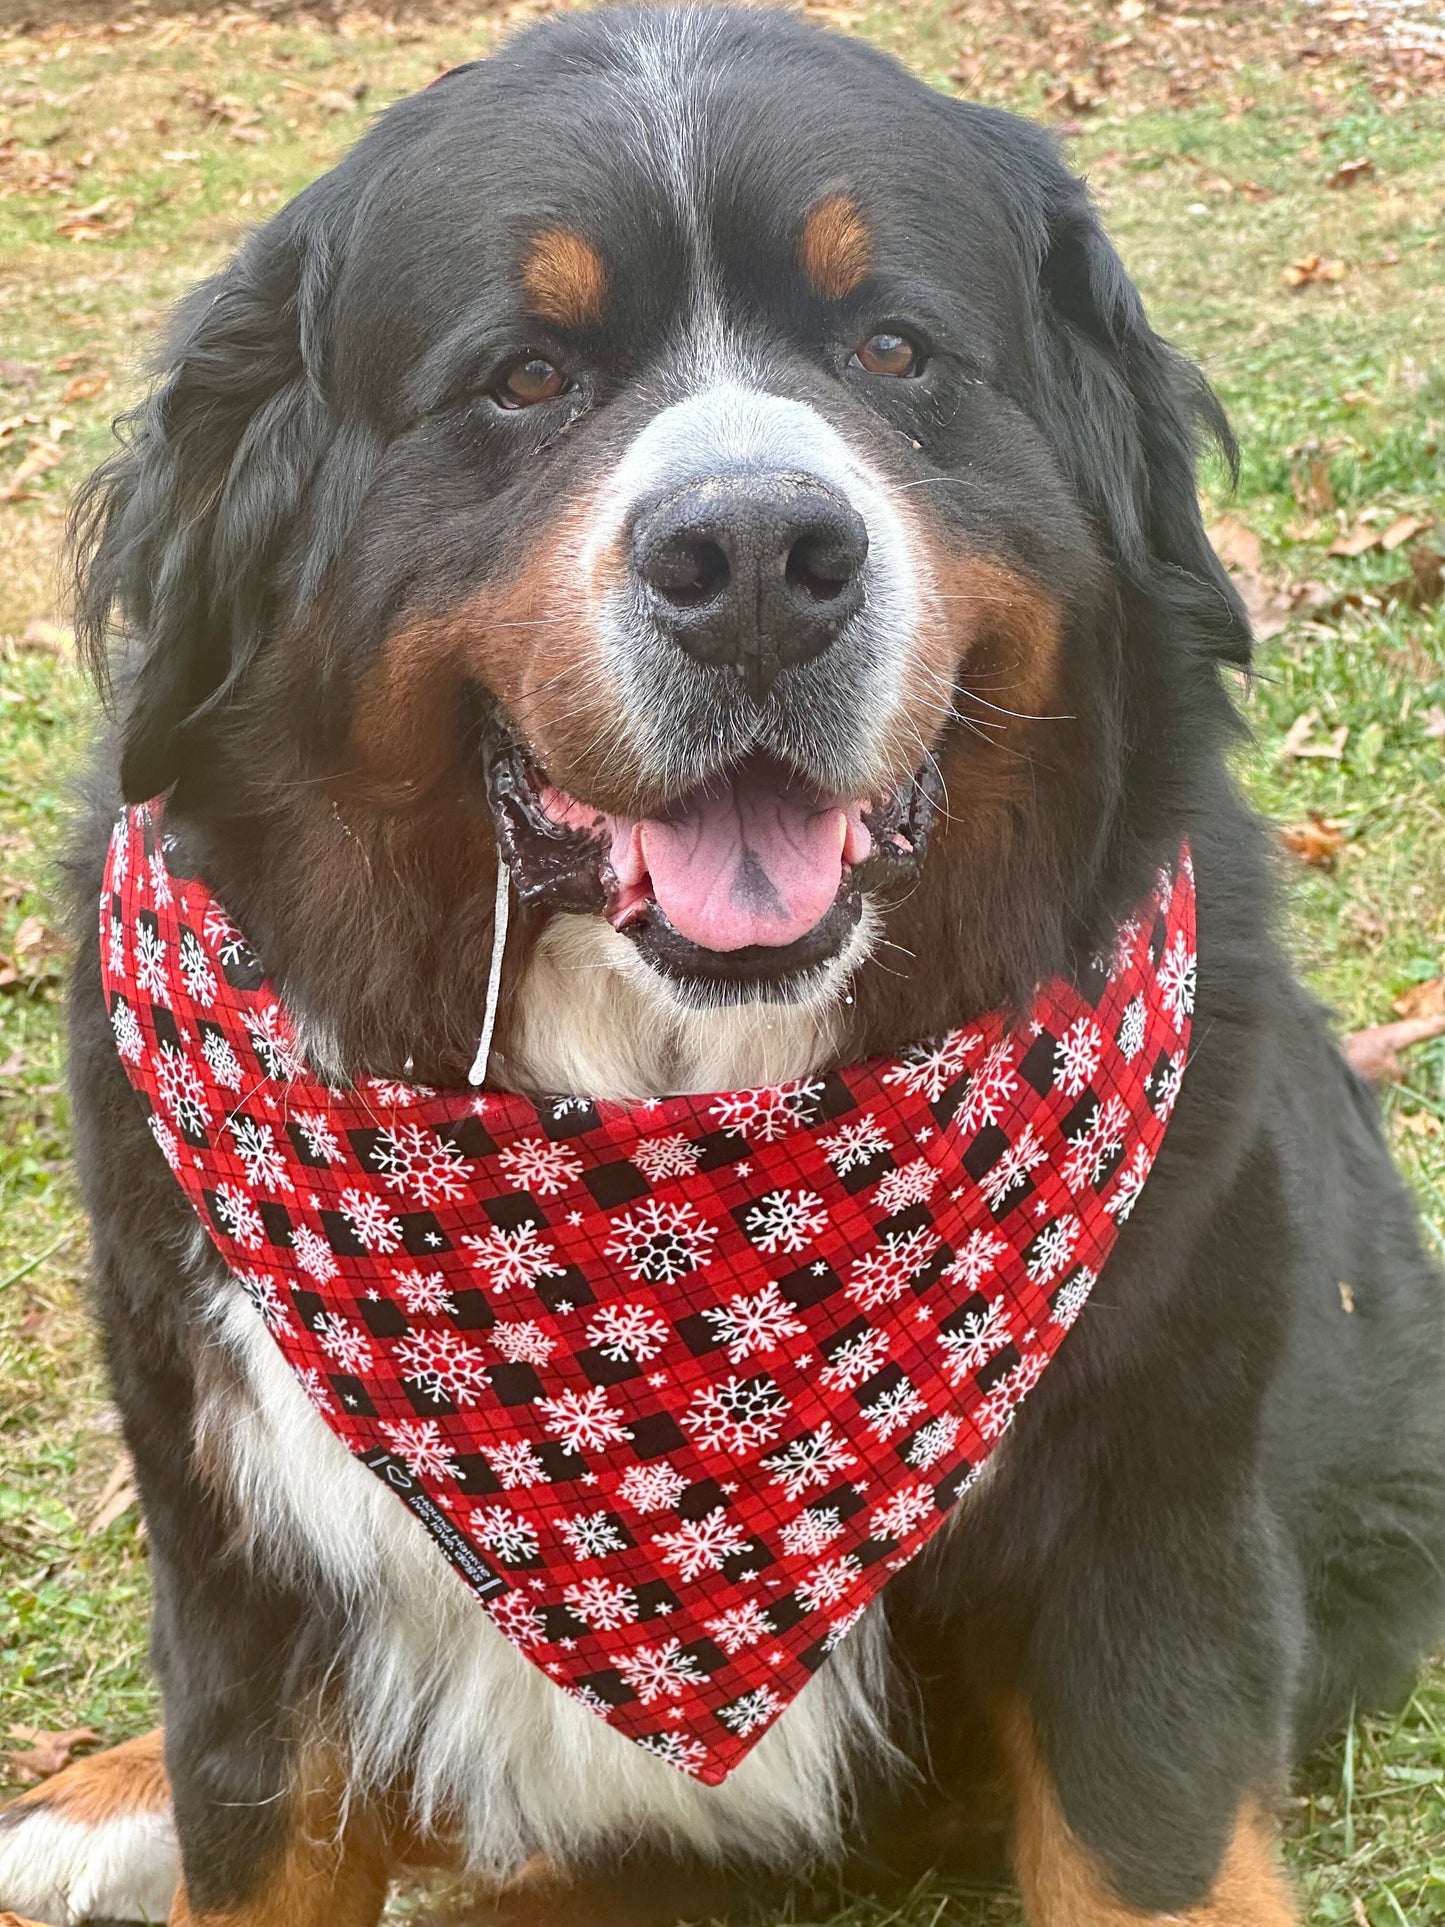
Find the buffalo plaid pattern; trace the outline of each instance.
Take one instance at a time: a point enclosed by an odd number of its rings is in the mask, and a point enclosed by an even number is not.
[[[99,911],[103,979],[118,1050],[156,1140],[219,1252],[327,1424],[407,1504],[506,1637],[568,1693],[676,1769],[716,1784],[738,1763],[966,1492],[1074,1323],[1148,1175],[1181,1084],[1195,993],[1194,888],[1188,850],[1080,981],[1042,986],[1022,1022],[994,1014],[901,1054],[773,1088],[627,1104],[366,1082],[332,1089],[310,1071],[259,960],[201,880],[186,874],[154,804],[128,810],[115,828]]]

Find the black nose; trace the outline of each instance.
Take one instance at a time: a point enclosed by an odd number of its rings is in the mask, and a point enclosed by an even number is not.
[[[812,477],[778,474],[693,482],[651,505],[639,518],[633,535],[633,567],[650,598],[655,621],[696,661],[735,667],[753,701],[763,702],[780,671],[824,652],[861,605],[868,535],[861,517],[839,494]]]

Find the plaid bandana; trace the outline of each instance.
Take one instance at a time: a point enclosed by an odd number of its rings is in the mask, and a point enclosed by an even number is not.
[[[331,1089],[302,1060],[284,1006],[246,942],[201,880],[181,875],[153,805],[126,812],[112,838],[100,922],[104,985],[118,1049],[155,1138],[206,1230],[326,1424],[412,1510],[506,1638],[575,1698],[660,1759],[713,1785],[728,1775],[965,1493],[1065,1338],[1145,1183],[1183,1077],[1196,984],[1194,886],[1187,849],[1080,982],[1044,985],[1019,1024],[996,1013],[904,1052],[774,1088],[626,1103],[447,1090],[378,1081]]]

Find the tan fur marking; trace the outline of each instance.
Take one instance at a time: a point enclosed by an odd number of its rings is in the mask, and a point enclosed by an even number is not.
[[[841,300],[855,291],[867,277],[871,266],[872,243],[868,227],[852,198],[841,192],[821,202],[807,217],[800,236],[798,254],[802,270],[817,293],[827,300]]]
[[[1114,1895],[1099,1860],[1071,1833],[1052,1781],[1042,1761],[1029,1715],[1015,1707],[1001,1725],[1014,1804],[1013,1859],[1030,1927],[1160,1927],[1274,1927],[1297,1927],[1298,1917],[1279,1859],[1275,1831],[1262,1809],[1250,1801],[1242,1807],[1214,1887],[1206,1900],[1182,1913],[1142,1915]]]
[[[523,286],[533,312],[561,327],[573,328],[597,323],[605,309],[608,290],[607,268],[598,250],[581,235],[565,227],[552,227],[541,230],[534,238],[523,267]]]
[[[38,1806],[74,1824],[96,1826],[130,1814],[167,1811],[171,1797],[163,1757],[163,1730],[156,1730],[74,1763],[12,1802],[14,1808]]]

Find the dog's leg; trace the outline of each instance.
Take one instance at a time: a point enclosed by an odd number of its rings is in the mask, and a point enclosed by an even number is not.
[[[160,1730],[76,1762],[0,1810],[0,1907],[62,1927],[93,1918],[142,1921],[163,1919],[176,1891],[180,1863]]]
[[[1001,1723],[1014,1814],[1012,1844],[1014,1865],[1030,1927],[1146,1927],[1146,1923],[1172,1927],[1296,1927],[1298,1917],[1280,1861],[1276,1831],[1259,1803],[1247,1802],[1241,1808],[1208,1895],[1181,1911],[1146,1913],[1127,1905],[1114,1891],[1101,1859],[1079,1841],[1068,1824],[1057,1790],[1041,1756],[1029,1716],[1021,1705],[1014,1705]]]

